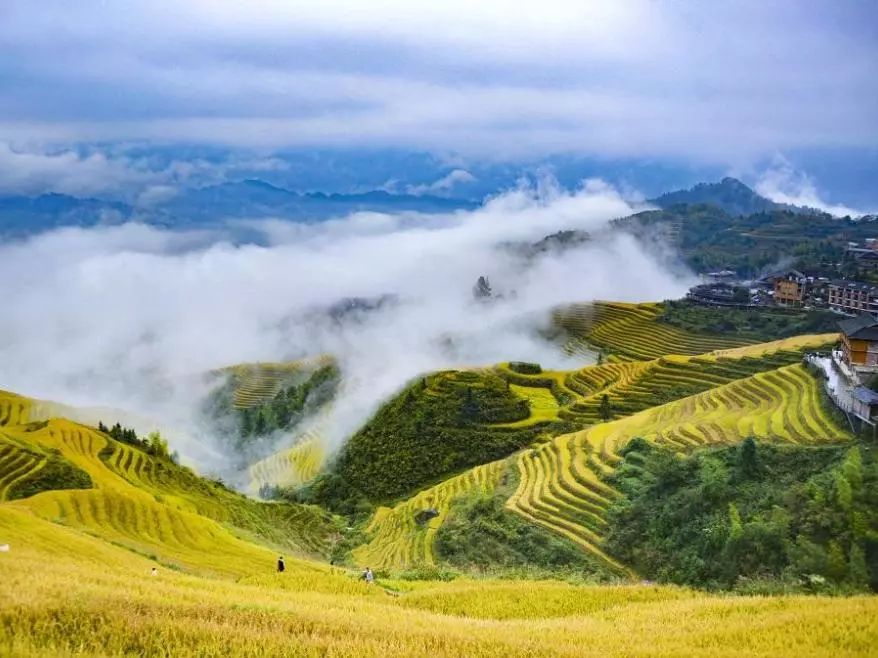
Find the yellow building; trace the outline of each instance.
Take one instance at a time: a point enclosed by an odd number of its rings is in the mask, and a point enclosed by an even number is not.
[[[808,287],[808,282],[805,275],[795,270],[792,270],[775,278],[773,284],[773,297],[776,303],[792,306],[801,306],[804,302]]]
[[[873,369],[878,370],[878,320],[869,315],[864,314],[838,323],[842,333],[842,352],[844,360],[855,370],[866,371]]]

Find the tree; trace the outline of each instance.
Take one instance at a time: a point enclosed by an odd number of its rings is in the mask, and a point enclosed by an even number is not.
[[[757,445],[754,438],[750,436],[743,441],[740,448],[739,461],[742,474],[745,477],[750,478],[754,476],[758,473],[758,464]]]
[[[600,417],[605,421],[608,421],[612,419],[613,413],[608,394],[604,394],[601,399],[599,410]]]
[[[852,585],[859,588],[866,588],[869,584],[869,572],[866,562],[865,553],[859,545],[853,544],[850,551],[847,573],[848,582]]]
[[[848,570],[848,566],[846,562],[843,550],[837,540],[833,540],[829,542],[827,554],[827,575],[837,582],[842,580],[845,576]]]
[[[479,276],[476,284],[473,289],[473,295],[476,300],[482,300],[492,298],[492,290],[490,286],[488,278],[484,276]]]
[[[169,459],[168,445],[167,441],[163,439],[158,431],[153,431],[148,434],[146,441],[148,450],[152,455],[160,458]]]

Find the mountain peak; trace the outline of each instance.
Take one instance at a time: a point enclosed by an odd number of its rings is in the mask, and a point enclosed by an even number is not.
[[[664,194],[649,201],[662,208],[683,204],[707,204],[716,206],[733,215],[746,215],[773,210],[786,207],[762,196],[738,179],[731,177],[726,177],[715,183],[700,183],[687,190],[680,190]]]

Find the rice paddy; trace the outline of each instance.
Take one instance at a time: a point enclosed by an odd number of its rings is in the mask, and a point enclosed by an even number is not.
[[[558,437],[543,445],[519,454],[518,465],[521,479],[517,490],[508,502],[508,508],[525,518],[570,539],[603,560],[614,570],[624,569],[601,550],[602,532],[606,526],[605,513],[617,494],[602,478],[621,460],[617,452],[632,438],[640,437],[682,452],[704,446],[734,443],[750,436],[764,440],[785,441],[808,445],[828,441],[843,441],[851,438],[846,431],[836,426],[821,405],[817,383],[801,365],[789,365],[717,386],[696,395],[645,410],[617,421],[599,424],[587,429]]]
[[[754,343],[758,341],[737,336],[702,335],[691,333],[657,321],[662,306],[654,303],[634,304],[615,302],[597,302],[590,304],[577,304],[555,311],[555,322],[566,330],[571,337],[565,349],[572,354],[592,351],[596,347],[621,360],[651,360],[667,354],[696,355],[720,349],[728,349]]]
[[[803,350],[821,348],[835,336],[808,336],[752,346],[675,332],[648,333],[655,306],[604,304],[598,322],[616,329],[591,328],[588,341],[617,355],[610,362],[573,371],[522,375],[497,367],[515,395],[529,401],[529,424],[562,419],[585,429],[554,437],[505,459],[479,465],[429,487],[391,507],[379,508],[365,528],[367,541],[352,551],[354,563],[392,572],[439,563],[433,547],[435,535],[456,501],[475,492],[495,492],[511,463],[520,479],[506,507],[522,518],[574,542],[632,585],[578,586],[561,582],[458,579],[450,582],[381,580],[368,586],[354,572],[312,559],[327,554],[337,528],[317,508],[257,503],[83,425],[52,416],[49,405],[0,392],[0,544],[10,548],[0,552],[0,656],[438,656],[611,656],[800,657],[877,655],[878,597],[718,596],[680,588],[645,585],[601,547],[608,507],[619,495],[604,479],[620,461],[619,451],[635,436],[681,451],[737,442],[748,436],[807,445],[851,438],[824,411],[816,382],[799,363]],[[326,459],[318,433],[250,468],[253,483],[308,482]],[[88,474],[92,487],[49,491],[14,500],[8,495],[23,479],[40,472],[53,454]],[[243,378],[235,404],[259,404],[290,371],[261,367]],[[603,423],[599,402],[607,395],[615,420]],[[287,555],[287,571],[275,573],[278,553]]]
[[[314,564],[290,563],[285,574],[270,573],[272,565],[257,559],[249,564],[250,573],[236,578],[195,575],[159,567],[157,576],[149,575],[156,561],[78,530],[41,519],[23,509],[0,504],[0,539],[12,548],[0,556],[0,655],[21,657],[90,656],[241,657],[298,656],[381,657],[386,656],[489,657],[610,656],[801,657],[834,656],[846,658],[873,655],[878,641],[878,599],[871,597],[722,597],[667,586],[578,587],[556,582],[477,581],[463,580],[447,583],[403,583],[384,580],[370,586],[341,571]]]
[[[505,459],[478,466],[423,491],[391,508],[383,507],[377,510],[366,529],[369,541],[354,550],[353,557],[358,565],[389,569],[403,569],[414,566],[436,564],[433,548],[435,533],[444,521],[454,501],[459,498],[475,491],[489,493],[496,487],[504,468]]]

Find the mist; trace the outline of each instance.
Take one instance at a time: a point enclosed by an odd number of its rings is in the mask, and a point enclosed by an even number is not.
[[[575,191],[560,190],[550,179],[535,186],[524,185],[488,200],[478,210],[441,215],[361,213],[323,223],[299,224],[276,220],[247,223],[248,234],[259,235],[258,244],[235,242],[237,224],[220,230],[178,232],[138,225],[59,230],[0,246],[0,274],[7,285],[5,312],[0,315],[0,389],[74,405],[128,410],[139,431],[149,431],[147,417],[167,432],[171,445],[185,461],[205,471],[221,472],[228,458],[198,420],[198,405],[205,393],[204,372],[241,362],[289,360],[328,352],[337,358],[343,378],[339,396],[320,421],[320,432],[334,450],[372,414],[381,403],[417,374],[442,368],[487,365],[506,360],[536,361],[551,367],[578,367],[584,360],[570,360],[541,335],[554,305],[600,299],[643,301],[679,297],[694,277],[668,267],[666,256],[625,234],[607,230],[608,221],[640,210],[600,181],[588,181]],[[588,231],[594,238],[578,248],[525,260],[498,244],[533,241],[565,228]],[[334,320],[324,311],[341,300],[393,295],[394,302],[352,319]],[[482,274],[505,299],[476,304],[471,288]]]

